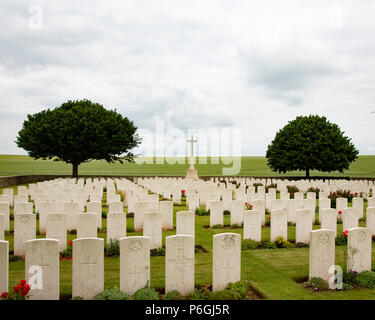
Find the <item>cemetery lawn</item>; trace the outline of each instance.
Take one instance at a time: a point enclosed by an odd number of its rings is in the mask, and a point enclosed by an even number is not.
[[[151,161],[151,164],[124,163],[123,165],[118,162],[110,164],[104,161],[94,161],[83,164],[79,167],[79,174],[84,175],[185,175],[188,167],[188,163],[187,158],[168,158],[164,164],[156,164],[156,161],[151,158],[145,158],[144,161]],[[50,160],[34,160],[28,156],[5,155],[0,155],[0,176],[25,175],[70,175],[72,171],[71,165]],[[242,157],[240,176],[304,176],[306,172],[298,171],[293,171],[286,174],[279,174],[271,171],[267,164],[265,157]],[[333,176],[338,177],[342,176],[363,177],[375,177],[375,156],[361,156],[343,173],[336,172],[328,173],[324,173],[316,171],[311,171],[311,176]],[[225,167],[232,167],[232,163],[225,165],[216,158],[207,158],[207,164],[202,164],[200,158],[197,158],[196,165],[200,176],[223,175],[222,170]]]
[[[308,277],[309,269],[309,248],[295,248],[281,249],[272,249],[242,250],[241,267],[241,279],[250,281],[251,285],[259,292],[263,299],[285,300],[302,299],[314,300],[341,299],[349,300],[356,299],[375,299],[375,290],[362,288],[338,292],[313,292],[302,287],[296,280]],[[195,287],[212,285],[212,243],[214,234],[225,232],[234,232],[242,235],[242,228],[229,228],[230,219],[229,215],[224,215],[224,229],[209,229],[209,216],[196,216],[196,245],[202,246],[208,253],[195,253]],[[72,290],[72,261],[60,261],[60,299],[70,299]],[[163,290],[165,281],[165,256],[151,258],[151,281],[150,286],[159,290]],[[119,257],[105,257],[105,288],[107,289],[119,284]],[[10,288],[16,285],[20,280],[25,278],[24,260],[9,262],[9,284]],[[344,253],[347,246],[336,246],[336,264],[341,265],[345,272]],[[127,223],[128,231],[126,236],[141,235],[143,234],[133,232],[133,218],[127,217]],[[288,241],[295,241],[295,226],[288,226]],[[262,227],[262,240],[269,241],[270,233],[270,227]],[[106,219],[103,217],[102,224],[103,230],[98,233],[99,237],[106,239]],[[182,206],[174,205],[174,226],[176,211],[187,211],[184,201]],[[13,233],[6,235],[5,240],[9,241],[9,247],[12,253],[13,247]],[[175,230],[171,231],[163,231],[163,246],[165,243],[165,237],[175,234]],[[68,241],[75,239],[76,235],[68,234]],[[342,234],[342,225],[338,225],[338,234]],[[107,208],[103,206],[103,213],[107,213]],[[320,225],[315,225],[313,229],[319,229]],[[371,256],[375,257],[374,246]],[[13,230],[13,220],[11,220],[11,230]],[[360,226],[365,226],[364,222],[360,222]],[[371,270],[375,270],[374,262]],[[38,234],[38,238],[45,237]]]

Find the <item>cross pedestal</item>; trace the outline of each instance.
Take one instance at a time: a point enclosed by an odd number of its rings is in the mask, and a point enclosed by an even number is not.
[[[194,161],[193,146],[194,143],[197,143],[197,140],[195,140],[194,141],[193,136],[191,136],[191,139],[186,142],[190,143],[190,154],[189,161],[190,165],[187,171],[186,175],[186,179],[190,179],[197,180],[199,179],[198,175],[197,170],[194,165]]]

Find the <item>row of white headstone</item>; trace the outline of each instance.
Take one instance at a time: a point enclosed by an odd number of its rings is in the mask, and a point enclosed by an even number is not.
[[[309,274],[309,278],[317,277],[329,281],[333,278],[335,271],[335,238],[333,230],[323,229],[315,230],[310,233],[310,253]],[[372,240],[371,231],[367,228],[352,228],[348,230],[347,259],[347,271],[359,273],[363,271],[370,271],[372,264]]]
[[[25,247],[25,277],[31,287],[30,299],[43,300],[59,300],[59,266],[59,240],[45,238],[47,239],[27,240]],[[72,296],[87,299],[92,299],[99,293],[104,290],[104,240],[99,238],[82,238],[73,241]],[[165,292],[177,290],[185,296],[194,290],[195,276],[195,241],[192,235],[175,235],[166,237],[165,275]],[[150,285],[150,238],[144,237],[127,237],[120,239],[120,290],[130,295],[134,294],[137,290]],[[213,265],[212,269],[213,291],[225,289],[229,283],[239,281],[241,276],[241,238],[239,234],[231,233],[221,233],[213,236]],[[8,256],[9,250],[7,241],[0,241],[0,292],[8,291],[9,273]]]

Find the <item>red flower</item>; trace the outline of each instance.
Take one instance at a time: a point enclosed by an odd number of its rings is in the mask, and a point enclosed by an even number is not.
[[[253,205],[250,205],[250,208],[253,208]]]
[[[73,246],[73,241],[71,239],[69,242],[70,247],[71,246]]]
[[[347,237],[348,237],[348,230],[345,230],[343,233],[344,236]]]
[[[60,260],[64,261],[66,258],[64,257]]]
[[[245,202],[245,205],[247,205],[247,202]]]
[[[351,193],[350,196],[353,197],[353,193]]]
[[[72,257],[69,257],[69,260],[72,261]]]
[[[15,287],[13,288],[15,293],[18,293],[19,292],[19,288],[17,287]]]
[[[0,297],[1,298],[6,298],[8,296],[8,292],[3,292]]]
[[[21,280],[20,282],[20,286],[21,284],[22,286],[26,284],[26,280]]]
[[[182,194],[185,194],[185,190],[181,190]]]
[[[358,195],[357,191],[355,194],[356,195]]]
[[[340,214],[341,216],[342,212],[341,209],[340,211],[339,209],[338,214]]]

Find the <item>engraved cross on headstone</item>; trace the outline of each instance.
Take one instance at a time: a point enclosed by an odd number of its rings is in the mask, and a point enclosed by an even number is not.
[[[85,262],[82,262],[80,263],[81,267],[85,267],[86,265],[87,269],[87,274],[89,278],[90,276],[90,271],[91,269],[94,272],[96,272],[96,270],[93,270],[92,269],[92,266],[96,266],[96,263],[95,258],[93,263],[90,256],[86,256],[86,260],[85,258],[83,258]],[[90,261],[91,259],[91,263]]]

